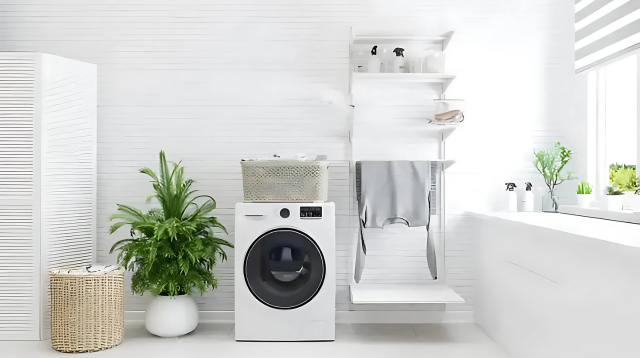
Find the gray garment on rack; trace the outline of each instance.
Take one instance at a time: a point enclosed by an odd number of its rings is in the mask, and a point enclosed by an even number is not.
[[[431,162],[427,161],[363,161],[357,163],[357,178],[360,225],[357,250],[355,279],[358,283],[361,277],[366,251],[363,228],[383,228],[385,224],[394,223],[403,223],[410,227],[426,227],[427,233],[427,259],[430,272],[433,279],[437,279],[437,267],[434,243],[430,234],[429,226],[430,222],[430,195]]]

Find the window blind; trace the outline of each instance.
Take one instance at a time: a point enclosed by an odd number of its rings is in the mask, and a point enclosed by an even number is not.
[[[582,72],[610,59],[640,47],[640,0],[576,0],[575,7],[575,63],[576,73]]]

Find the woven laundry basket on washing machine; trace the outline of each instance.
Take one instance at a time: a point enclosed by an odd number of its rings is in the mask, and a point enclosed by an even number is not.
[[[274,160],[252,160],[241,162],[243,178],[244,202],[326,202],[328,194],[328,162],[320,161],[296,161]]]
[[[51,342],[53,348],[61,352],[72,353],[93,352],[108,349],[121,344],[124,330],[124,269],[117,267],[110,267],[93,270],[90,266],[75,269],[53,270],[49,273],[50,278]]]

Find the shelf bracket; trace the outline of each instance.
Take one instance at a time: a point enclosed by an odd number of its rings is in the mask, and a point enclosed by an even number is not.
[[[442,51],[444,52],[448,46],[453,36],[454,32],[452,31],[450,32],[448,32],[443,35],[445,38],[442,45]]]
[[[448,88],[453,81],[453,78],[449,78],[451,79],[446,79],[443,83],[443,92],[442,90],[443,95],[445,94],[448,89]]]

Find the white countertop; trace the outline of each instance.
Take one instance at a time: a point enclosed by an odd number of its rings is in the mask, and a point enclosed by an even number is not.
[[[472,214],[482,217],[492,217],[550,229],[586,237],[610,242],[632,247],[640,247],[640,225],[571,215],[556,213],[524,212],[472,212]]]

